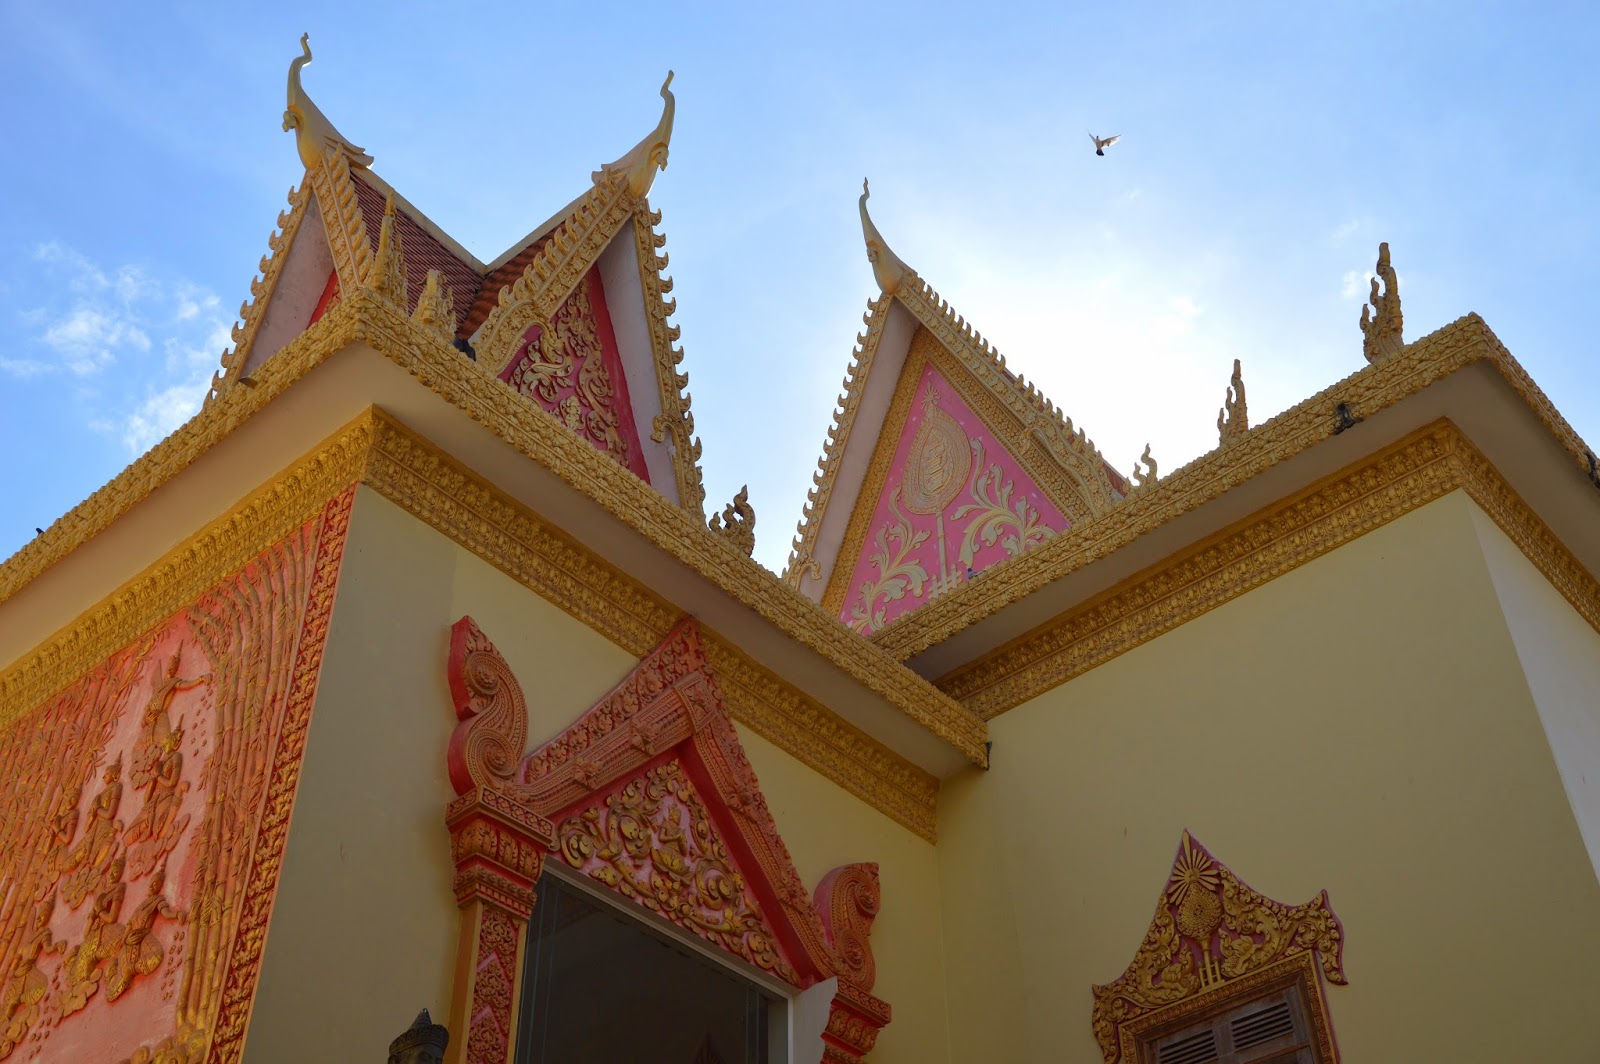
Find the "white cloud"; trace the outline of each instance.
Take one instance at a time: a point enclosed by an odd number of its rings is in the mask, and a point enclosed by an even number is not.
[[[1345,300],[1365,299],[1370,292],[1370,282],[1373,276],[1370,272],[1362,270],[1349,270],[1342,276],[1341,295]]]
[[[222,351],[230,344],[230,322],[220,313],[220,298],[186,280],[162,277],[135,263],[104,267],[59,241],[38,245],[33,253],[54,300],[21,310],[16,316],[32,333],[32,351],[0,360],[0,372],[20,379],[60,373],[84,383],[103,382],[80,393],[86,428],[121,441],[132,454],[139,454],[198,411]],[[124,406],[107,410],[105,396],[117,396]]]

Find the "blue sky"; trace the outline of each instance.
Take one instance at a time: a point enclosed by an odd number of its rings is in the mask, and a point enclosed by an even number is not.
[[[8,163],[0,173],[0,557],[9,555],[196,410],[300,163],[280,124],[286,67],[309,30],[317,60],[304,74],[308,93],[404,195],[486,262],[582,190],[594,166],[619,155],[655,123],[662,73],[675,67],[678,111],[670,169],[657,180],[710,499],[723,502],[747,481],[758,513],[758,560],[780,569],[872,284],[854,205],[863,173],[872,176],[874,216],[891,245],[1127,470],[1147,441],[1165,472],[1209,449],[1233,357],[1240,357],[1257,423],[1363,365],[1357,319],[1379,239],[1391,242],[1410,340],[1476,309],[1588,441],[1600,443],[1600,389],[1588,312],[1600,282],[1600,210],[1595,199],[1600,13],[1589,5],[1435,4],[695,5],[462,4],[182,6],[0,4],[7,39]],[[1102,160],[1088,147],[1087,130],[1126,135]]]

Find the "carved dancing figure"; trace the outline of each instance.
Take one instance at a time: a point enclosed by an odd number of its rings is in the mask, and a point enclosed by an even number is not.
[[[121,879],[126,866],[124,858],[120,856],[112,863],[107,887],[96,895],[80,942],[68,955],[62,966],[63,986],[60,1001],[60,1015],[64,1018],[82,1009],[99,988],[102,963],[116,954],[122,945],[124,929],[117,921],[125,898],[126,886]]]
[[[182,779],[183,756],[181,750],[183,731],[181,724],[163,737],[159,756],[148,772],[145,785],[148,791],[145,803],[139,814],[129,826],[123,838],[127,846],[130,878],[140,878],[174,847],[189,821],[189,816],[177,817],[184,795],[189,789],[189,783]]]
[[[36,856],[40,859],[41,879],[39,898],[53,893],[69,858],[71,844],[76,835],[79,821],[78,807],[82,794],[82,784],[65,785],[57,801],[55,814],[48,823],[46,831],[41,834]]]
[[[86,827],[77,847],[68,858],[64,868],[62,896],[70,909],[79,906],[103,877],[111,863],[122,829],[122,822],[116,819],[123,787],[121,780],[121,755],[105,769],[103,780],[105,785],[90,807]]]
[[[106,988],[107,1001],[115,1001],[129,988],[137,977],[150,974],[160,968],[166,950],[151,933],[157,916],[180,922],[186,914],[168,904],[163,892],[165,883],[163,868],[158,868],[151,876],[146,898],[125,923],[120,949],[106,968],[102,981]]]
[[[17,951],[0,994],[0,1060],[7,1058],[24,1041],[39,1015],[39,1007],[48,990],[48,978],[38,965],[42,954],[64,952],[67,942],[54,937],[49,925],[54,912],[55,896],[52,891],[36,908],[30,930]]]

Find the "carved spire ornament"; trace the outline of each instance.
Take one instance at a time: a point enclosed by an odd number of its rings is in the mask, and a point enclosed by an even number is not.
[[[870,194],[869,182],[864,178],[863,190],[858,202],[868,260],[872,265],[875,279],[881,291],[888,296],[898,292],[905,277],[913,272],[888,246],[869,215],[867,205]]]
[[[1240,360],[1235,358],[1233,365],[1233,372],[1230,385],[1225,396],[1225,404],[1219,411],[1217,426],[1219,433],[1219,445],[1225,445],[1242,436],[1248,431],[1248,418],[1245,393]]]
[[[597,185],[608,173],[625,172],[629,193],[638,200],[645,197],[652,185],[657,171],[666,170],[675,113],[675,98],[670,88],[674,73],[670,69],[659,91],[664,103],[663,112],[656,128],[631,150],[616,161],[604,165],[591,176]]]
[[[752,555],[755,543],[755,512],[748,500],[748,486],[744,485],[720,515],[714,513],[708,521],[708,529],[727,540],[747,555]]]
[[[1346,981],[1342,965],[1343,928],[1330,907],[1326,890],[1299,907],[1282,904],[1252,890],[1184,830],[1167,882],[1161,891],[1155,915],[1131,964],[1115,981],[1093,987],[1092,1027],[1107,1064],[1138,1060],[1139,1035],[1168,1016],[1179,1002],[1201,1006],[1268,973],[1298,967],[1307,973],[1310,993],[1318,993],[1317,969],[1328,982],[1343,985]],[[1335,1060],[1323,1010],[1311,1007],[1310,1012],[1325,1019],[1315,1035],[1327,1047],[1321,1059]]]
[[[298,152],[307,170],[316,168],[330,148],[344,153],[353,167],[369,167],[373,161],[372,157],[342,136],[304,91],[301,82],[301,69],[313,60],[309,42],[309,34],[303,34],[301,40],[303,54],[292,60],[288,73],[287,104],[283,117],[283,130],[295,132]]]
[[[396,225],[394,197],[392,193],[387,198],[376,256],[372,262],[365,282],[367,286],[404,309],[409,303],[408,284],[400,238]]]
[[[1134,491],[1143,490],[1155,482],[1158,476],[1156,462],[1151,455],[1151,446],[1148,442],[1142,454],[1135,464],[1131,476]],[[1140,468],[1142,462],[1144,469]]]
[[[1360,321],[1360,327],[1364,336],[1363,353],[1369,363],[1378,363],[1399,354],[1404,349],[1403,330],[1403,318],[1396,274],[1391,265],[1389,246],[1386,241],[1380,244],[1375,274],[1371,281],[1369,303],[1363,305]],[[1380,278],[1384,284],[1380,294]]]
[[[419,298],[412,317],[414,321],[436,334],[447,343],[454,342],[458,318],[453,309],[453,298],[450,290],[442,286],[442,276],[439,270],[429,270],[424,289]]]

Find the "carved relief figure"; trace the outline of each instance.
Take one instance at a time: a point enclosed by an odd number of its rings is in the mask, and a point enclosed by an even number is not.
[[[140,770],[147,793],[145,804],[124,835],[124,842],[128,847],[129,875],[135,879],[145,874],[174,847],[189,821],[189,816],[178,816],[183,796],[189,789],[189,783],[182,779],[183,756],[180,749],[183,736],[182,725],[163,736],[153,764]],[[135,775],[135,783],[140,782],[140,775]]]
[[[55,896],[52,891],[35,909],[29,928],[11,963],[3,974],[6,979],[0,992],[0,1060],[5,1059],[25,1040],[30,1029],[38,1021],[40,1004],[47,993],[49,982],[39,963],[42,955],[62,953],[66,947],[65,941],[54,938],[49,925],[54,912]]]
[[[105,970],[104,979],[107,1000],[115,1001],[129,988],[136,977],[153,973],[162,963],[166,949],[151,934],[156,918],[160,916],[176,921],[183,920],[184,914],[170,905],[164,895],[165,881],[164,869],[157,869],[150,877],[146,898],[126,922],[120,948]]]
[[[84,1008],[99,987],[102,963],[116,954],[122,944],[124,929],[117,921],[125,898],[126,886],[122,879],[126,862],[119,856],[110,866],[105,887],[96,895],[80,942],[67,956],[62,968],[63,986],[59,1006],[60,1015],[64,1018]]]
[[[112,864],[113,855],[118,845],[123,823],[116,819],[123,788],[121,780],[122,763],[120,755],[106,768],[103,778],[105,786],[91,805],[83,837],[67,859],[64,872],[62,895],[69,908],[77,908],[103,878]],[[120,865],[117,878],[121,878]]]

